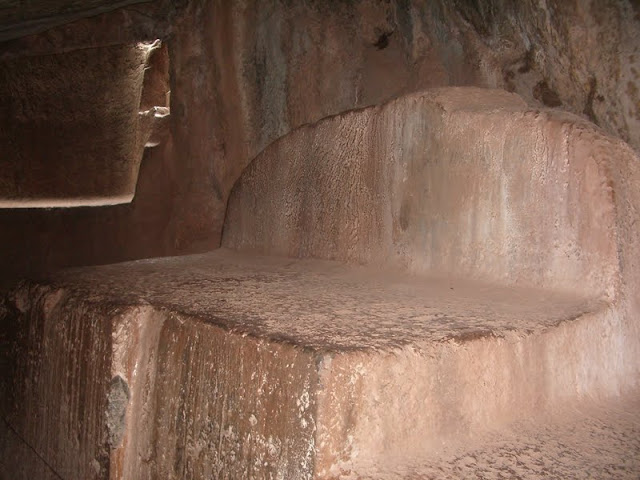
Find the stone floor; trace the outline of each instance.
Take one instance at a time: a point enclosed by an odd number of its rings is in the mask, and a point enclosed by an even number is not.
[[[550,418],[521,422],[499,431],[490,432],[465,445],[443,445],[441,450],[417,463],[405,461],[395,465],[375,465],[361,466],[360,474],[344,477],[370,480],[493,479],[640,479],[640,392],[626,394],[619,398],[587,402],[569,406],[560,414]]]
[[[73,393],[64,405],[31,405],[31,411],[50,417],[52,412],[81,414],[73,400],[78,394],[76,366],[89,363],[95,354],[72,346],[92,344],[80,334],[91,328],[118,362],[95,371],[109,380],[113,365],[136,365],[122,372],[132,391],[151,396],[132,410],[132,422],[144,414],[149,418],[130,431],[132,446],[140,429],[158,430],[169,460],[149,476],[169,472],[183,456],[203,472],[216,462],[209,438],[218,438],[229,426],[220,422],[220,431],[206,429],[218,418],[233,418],[240,439],[281,434],[282,439],[312,437],[336,450],[318,450],[314,468],[304,478],[356,480],[418,480],[448,478],[640,478],[640,395],[630,394],[611,400],[617,382],[608,382],[612,348],[619,344],[605,302],[566,293],[446,277],[421,277],[326,261],[254,256],[222,249],[206,254],[66,270],[24,285],[10,295],[14,310],[42,314],[46,358],[70,360],[59,364],[42,364],[42,395],[68,383]],[[64,470],[33,447],[43,437],[36,424],[26,442],[4,411],[0,429],[0,480],[17,460],[39,466],[30,470],[42,478],[61,478]],[[269,424],[290,419],[283,407],[289,399],[295,415],[299,414],[296,399],[310,397],[318,408],[309,409],[297,430],[271,432]],[[112,343],[111,329],[100,337],[97,326],[141,325],[142,330],[124,343]],[[197,456],[184,452],[184,443],[203,435]],[[224,463],[225,478],[250,478]],[[259,377],[264,374],[272,391],[263,393]],[[47,431],[53,437],[60,429],[55,420]],[[115,311],[126,311],[131,320],[114,316]],[[48,437],[49,448],[56,450],[59,441]],[[179,428],[166,419],[180,418]],[[147,409],[155,400],[161,407]],[[254,478],[281,478],[276,474]],[[294,373],[292,359],[299,359]]]

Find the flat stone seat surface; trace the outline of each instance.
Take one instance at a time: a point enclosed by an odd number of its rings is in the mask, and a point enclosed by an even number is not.
[[[560,323],[603,308],[604,302],[566,293],[499,285],[457,278],[416,276],[400,272],[384,272],[370,267],[352,266],[324,260],[280,258],[238,253],[224,248],[206,254],[138,261],[119,264],[66,270],[49,278],[47,282],[87,301],[134,305],[146,304],[193,316],[240,333],[264,337],[317,350],[388,349],[418,342],[464,341],[489,336],[502,336],[507,332],[526,334],[541,332]]]
[[[386,478],[367,472],[382,465],[420,463],[446,442],[472,439],[484,431],[553,410],[578,396],[614,390],[617,379],[610,375],[613,351],[620,343],[609,303],[575,294],[443,276],[430,277],[322,260],[264,256],[221,249],[205,254],[65,270],[20,286],[13,294],[13,311],[21,325],[32,318],[38,324],[21,335],[22,353],[17,360],[16,390],[20,399],[11,418],[13,427],[37,452],[50,452],[48,461],[59,473],[82,472],[77,478],[135,478],[291,478],[310,479]],[[108,468],[103,457],[105,428],[109,433]],[[48,421],[44,427],[23,421],[40,415]]]

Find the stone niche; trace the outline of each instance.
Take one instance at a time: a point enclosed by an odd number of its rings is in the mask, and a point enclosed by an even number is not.
[[[25,55],[5,60],[0,71],[0,89],[3,93],[0,135],[0,208],[72,207],[121,204],[130,202],[134,196],[144,146],[157,146],[161,140],[153,128],[155,123],[163,123],[168,114],[168,56],[160,41],[80,49],[44,55]]]

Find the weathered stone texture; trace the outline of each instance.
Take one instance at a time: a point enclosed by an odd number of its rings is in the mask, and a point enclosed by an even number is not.
[[[0,59],[5,59],[26,56],[57,54],[74,51],[79,49],[123,45],[132,45],[138,42],[149,41],[167,37],[171,34],[173,25],[185,5],[185,2],[170,0],[153,0],[141,3],[135,3],[128,7],[115,7],[106,13],[87,15],[87,12],[81,12],[78,19],[70,22],[65,18],[59,26],[48,25],[46,29],[40,33],[17,37],[0,43]],[[42,2],[31,2],[35,4],[39,3],[42,7]],[[114,2],[109,2],[112,8]]]
[[[344,114],[302,128],[276,142],[255,159],[238,182],[230,198],[223,243],[227,247],[286,256],[324,258],[402,268],[421,273],[437,272],[518,284],[564,289],[613,298],[618,281],[617,248],[615,234],[615,208],[610,170],[617,159],[585,150],[580,137],[594,131],[586,122],[555,112],[529,110],[515,94],[471,88],[448,88],[407,96],[380,107]]]
[[[152,188],[139,188],[140,204],[131,209],[110,209],[98,213],[52,212],[46,216],[3,215],[3,224],[17,231],[4,241],[3,251],[23,251],[20,245],[28,243],[32,256],[28,266],[6,256],[2,258],[12,271],[40,270],[73,264],[96,263],[135,258],[148,252],[187,253],[217,247],[229,190],[251,159],[271,142],[292,129],[330,115],[373,104],[428,87],[454,85],[499,87],[517,92],[532,106],[555,106],[586,117],[638,148],[638,46],[638,14],[629,0],[604,2],[581,0],[569,5],[561,2],[471,2],[386,2],[367,0],[352,2],[224,2],[211,0],[166,6],[162,1],[111,13],[112,22],[86,18],[74,29],[71,24],[9,46],[8,56],[32,47],[41,52],[58,50],[82,37],[87,45],[104,45],[110,39],[94,32],[109,31],[114,43],[149,39],[153,32],[170,37],[172,95],[171,148],[152,154],[159,165],[145,169],[152,177],[139,181]],[[90,238],[91,250],[46,252],[51,244],[64,245],[69,237]],[[131,234],[144,217],[160,219],[147,222],[146,231],[155,231],[147,239]],[[46,238],[29,227],[15,225],[35,222],[45,225]],[[92,217],[90,232],[85,232],[86,216]],[[152,197],[161,197],[163,205],[153,206]]]
[[[300,2],[287,3],[275,0],[267,2],[232,3],[228,5],[236,61],[250,140],[255,153],[290,129],[345,110],[379,103],[395,96],[428,87],[452,85],[473,85],[514,90],[534,105],[558,106],[585,116],[638,147],[638,140],[633,138],[638,102],[622,91],[637,83],[638,53],[640,46],[640,26],[630,3],[624,0],[606,3],[582,0],[569,7],[566,2],[506,2],[499,0],[488,2],[389,2],[369,1],[304,4]]]
[[[20,351],[13,381],[14,400],[8,420],[16,431],[65,478],[94,478],[91,468],[101,467],[99,478],[169,478],[345,478],[362,464],[424,458],[444,442],[462,442],[488,429],[559,408],[567,401],[614,394],[629,389],[639,370],[632,356],[638,337],[625,337],[617,310],[604,302],[546,290],[506,287],[449,277],[424,278],[324,261],[252,256],[221,249],[207,254],[64,271],[34,286],[25,285],[13,295],[14,319],[21,322]],[[124,422],[119,400],[128,398]],[[46,418],[46,426],[32,424],[30,418]],[[98,425],[87,432],[89,418]],[[46,430],[46,443],[38,436]]]
[[[637,323],[638,241],[634,228],[639,215],[637,156],[629,147],[573,115],[531,110],[514,94],[472,88],[448,88],[406,96],[383,105],[340,115],[300,128],[265,149],[243,175],[230,199],[224,242],[229,247],[283,256],[264,257],[219,249],[212,253],[64,271],[15,291],[11,304],[18,323],[10,421],[12,428],[57,470],[79,479],[91,474],[121,478],[343,478],[374,465],[421,461],[445,443],[467,442],[491,428],[561,409],[567,402],[616,395],[638,387],[640,340]],[[365,269],[329,261],[293,259],[307,255],[373,265]],[[42,429],[59,438],[60,452],[37,438]],[[39,415],[48,418],[45,428],[30,422]],[[63,454],[75,448],[82,452],[70,461]],[[30,352],[45,352],[35,362]],[[78,435],[88,443],[72,444]],[[88,430],[86,414],[95,424]]]
[[[422,480],[471,478],[494,479],[506,478],[533,480],[545,480],[549,478],[561,478],[567,480],[579,480],[589,477],[605,480],[636,480],[640,470],[640,437],[637,432],[640,427],[640,397],[635,396],[610,399],[605,402],[588,402],[580,405],[579,412],[574,406],[568,405],[556,413],[545,418],[527,419],[508,428],[482,435],[463,445],[447,444],[441,445],[439,451],[420,461],[401,464],[396,462],[377,462],[374,458],[369,465],[362,465],[358,471],[358,480]]]
[[[467,6],[459,9],[470,13],[487,12],[483,22],[488,31],[481,30],[482,21],[475,17],[470,22],[488,48],[487,57],[500,64],[504,77],[504,86],[521,94],[530,102],[536,101],[547,106],[558,107],[586,117],[607,131],[629,142],[636,150],[640,149],[640,105],[636,87],[639,81],[640,21],[633,1],[606,2],[578,0],[571,2],[487,2],[483,8],[482,3],[466,2]]]
[[[81,195],[117,184],[137,193],[131,204],[93,209],[0,211],[0,279],[59,267],[205,250],[218,247],[223,230],[225,246],[295,257],[313,256],[436,275],[428,281],[373,269],[350,269],[331,263],[241,256],[224,250],[201,256],[82,270],[21,286],[0,313],[11,377],[2,381],[7,424],[0,437],[4,466],[21,478],[324,478],[357,477],[360,466],[422,455],[445,440],[465,438],[487,427],[552,410],[570,400],[616,394],[638,385],[640,349],[640,160],[629,146],[640,149],[640,17],[633,1],[344,1],[335,2],[194,0],[189,2],[155,2],[82,20],[0,45],[0,81],[5,87],[0,145],[8,145],[1,186],[15,197],[56,193],[65,181]],[[160,75],[146,77],[147,94],[128,87],[143,84],[137,40],[167,40],[151,59]],[[49,168],[69,157],[106,159],[107,173],[88,183],[80,160],[72,172]],[[36,1],[11,36],[42,16],[48,27],[72,17],[37,10]],[[146,144],[137,183],[123,158]],[[475,90],[421,91],[448,85],[498,87],[521,95]],[[105,2],[72,2],[79,19]],[[155,108],[170,87],[172,116]],[[29,193],[23,171],[41,175]],[[29,164],[39,152],[48,154],[46,167]],[[75,101],[74,115],[64,115]]]
[[[36,1],[6,0],[0,6],[0,42],[40,32],[71,21],[107,12],[133,4],[147,3],[153,0],[118,0],[114,1],[96,0],[84,0],[78,1],[72,0]]]
[[[142,150],[140,143],[138,116],[145,64],[145,50],[132,45],[79,50],[62,54],[19,58],[3,61],[0,67],[0,88],[4,93],[0,111],[0,144],[3,150],[0,165],[0,207],[10,208],[83,204],[123,203],[131,200],[135,190]]]
[[[511,25],[512,30],[495,32],[496,40],[480,35],[465,18],[469,8],[448,3],[397,2],[391,3],[364,0],[356,2],[316,3],[259,2],[195,2],[177,32],[183,31],[173,44],[173,61],[179,65],[174,76],[179,83],[173,86],[176,144],[193,169],[207,173],[183,183],[181,189],[183,200],[173,223],[178,248],[187,250],[200,244],[207,235],[219,236],[227,197],[231,187],[250,160],[266,146],[291,130],[329,115],[382,102],[399,95],[434,86],[473,85],[513,89],[535,106],[543,106],[534,91],[547,91],[538,86],[542,67],[531,60],[526,68],[516,68],[515,76],[506,73],[520,57],[529,58],[518,42],[525,34],[518,30],[520,23],[526,26],[533,6],[524,6],[512,13],[513,8],[490,7],[495,16],[496,29]],[[632,79],[612,75],[620,58],[594,59],[585,52],[585,58],[618,85]],[[625,25],[624,49],[636,49],[638,41],[635,24]],[[578,95],[572,91],[561,96],[567,110],[582,114],[585,105],[579,100],[564,100],[565,96]],[[600,119],[595,119],[611,132],[625,136],[626,129]],[[609,8],[623,19],[628,5],[621,2]],[[551,49],[554,44],[540,33],[540,51]],[[599,28],[607,32],[618,29],[618,24],[605,22]],[[614,105],[617,96],[603,94],[603,104]],[[618,112],[628,118],[622,109],[606,107],[607,112]],[[532,28],[546,28],[550,26],[535,24]],[[197,58],[208,58],[206,66]],[[507,21],[499,15],[511,15]],[[549,62],[553,62],[553,53],[549,53]]]
[[[307,478],[313,466],[315,359],[305,350],[233,334],[220,328],[180,314],[144,307],[112,307],[119,299],[93,295],[88,301],[64,290],[36,287],[19,291],[14,302],[18,311],[10,320],[21,322],[15,344],[17,356],[11,386],[14,393],[7,420],[19,437],[60,476],[71,479],[112,478]],[[26,478],[43,467],[37,463],[20,465],[8,460],[5,472]],[[3,458],[12,445],[6,443]]]
[[[109,307],[88,308],[76,299],[65,298],[63,292],[45,287],[34,287],[21,290],[13,304],[17,314],[9,316],[10,322],[19,322],[14,327],[18,335],[12,348],[12,378],[10,382],[10,402],[7,406],[5,419],[24,442],[55,472],[64,478],[105,478],[108,468],[107,432],[105,426],[105,417],[111,358],[110,324],[101,320]],[[11,462],[11,469],[7,473],[27,477],[45,469],[37,462],[31,462],[22,465]]]
[[[123,446],[112,452],[112,478],[164,478],[171,479],[194,478],[304,478],[311,467],[314,424],[311,402],[301,408],[301,401],[313,402],[312,386],[316,383],[313,361],[308,352],[232,334],[216,326],[203,324],[197,319],[165,311],[146,309],[142,314],[132,315],[128,323],[119,325],[114,348],[120,355],[118,361],[132,388],[132,401],[127,410],[128,418]]]

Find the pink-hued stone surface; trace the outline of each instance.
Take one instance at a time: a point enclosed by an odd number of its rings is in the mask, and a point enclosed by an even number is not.
[[[13,428],[65,478],[149,478],[183,478],[211,475],[221,478],[341,478],[362,463],[405,455],[418,460],[446,441],[463,439],[510,422],[553,410],[570,401],[596,396],[608,396],[629,389],[629,375],[638,375],[624,351],[610,352],[625,346],[615,314],[607,303],[570,294],[442,277],[427,278],[363,267],[349,267],[333,262],[243,255],[223,249],[208,254],[71,270],[20,288],[13,296],[14,320],[25,326],[15,363],[14,402],[9,420]],[[126,417],[120,417],[110,394],[117,376],[126,387]]]
[[[27,3],[6,1],[0,13],[0,42],[20,38],[31,34],[48,30],[55,26],[64,24],[82,18],[94,16],[133,4],[146,3],[150,0],[117,0],[113,1],[97,0],[71,1],[59,0],[37,1]]]
[[[616,399],[580,402],[561,408],[559,412],[548,417],[519,422],[505,429],[490,431],[462,444],[443,444],[439,449],[420,461],[389,461],[385,463],[372,461],[369,465],[360,465],[358,470],[344,476],[344,480],[377,480],[502,479],[506,478],[527,480],[550,479],[578,480],[587,478],[602,479],[637,479],[640,474],[640,395],[636,392]]]
[[[345,113],[301,128],[271,145],[247,168],[230,197],[222,245],[241,250],[288,256],[309,256],[404,269],[415,272],[447,274],[568,291],[611,301],[634,354],[627,358],[634,365],[640,357],[637,341],[640,337],[640,235],[636,232],[640,216],[640,158],[629,146],[579,118],[551,110],[529,110],[515,94],[474,88],[447,88],[405,96],[381,106]]]
[[[231,188],[249,162],[270,143],[302,125],[338,113],[375,104],[427,88],[455,85],[501,88],[520,94],[531,107],[550,106],[584,116],[637,149],[640,145],[639,93],[640,33],[636,3],[627,0],[558,2],[441,0],[317,2],[271,0],[178,2],[155,0],[74,22],[0,45],[0,59],[54,54],[162,38],[169,44],[172,113],[168,138],[155,150],[145,151],[135,197],[131,205],[88,209],[55,209],[47,211],[0,211],[0,276],[12,277],[74,265],[99,264],[156,256],[200,252],[218,247],[227,199]],[[56,3],[39,0],[29,2],[29,8],[55,17]],[[90,4],[113,7],[113,2],[95,1]],[[87,2],[72,2],[81,11]],[[9,17],[20,5],[11,5]],[[52,164],[60,160],[51,151]]]
[[[633,391],[640,378],[638,205],[640,201],[638,158],[630,148],[576,117],[545,111],[529,111],[518,96],[501,91],[452,88],[406,96],[382,106],[347,113],[298,129],[266,149],[244,173],[230,198],[224,235],[225,248],[204,254],[63,271],[19,286],[12,294],[5,314],[15,329],[10,358],[13,370],[7,419],[12,430],[64,478],[345,478],[404,457],[419,463],[448,442],[467,442],[489,430],[560,411],[567,405],[593,398],[605,399]],[[16,473],[33,476],[29,466],[16,466]]]
[[[602,300],[547,290],[501,285],[449,276],[426,277],[365,267],[350,267],[337,262],[242,254],[223,248],[207,254],[147,260],[101,267],[64,270],[44,282],[52,288],[63,288],[67,294],[90,302],[121,305],[147,304],[217,324],[239,334],[257,335],[320,351],[365,350],[372,348],[383,350],[400,347],[419,341],[446,342],[455,339],[477,339],[495,334],[503,336],[508,332],[540,333],[565,321],[606,308],[608,304]]]
[[[30,298],[17,299],[15,306],[24,311],[12,317],[18,328],[7,420],[16,434],[59,475],[66,479],[185,478],[304,478],[312,468],[311,449],[314,424],[309,402],[309,389],[317,383],[313,358],[304,350],[234,334],[222,328],[179,313],[145,305],[116,306],[120,299],[103,297],[104,303],[57,288],[41,286],[21,291]],[[6,473],[14,478],[29,478],[43,469],[37,462],[21,463],[19,458],[10,461]],[[11,451],[8,443],[2,457]]]
[[[472,88],[448,88],[406,96],[379,107],[342,114],[302,128],[276,142],[256,158],[237,183],[230,198],[223,239],[224,246],[267,254],[324,258],[402,268],[417,272],[439,272],[516,284],[563,289],[599,297],[614,298],[618,279],[614,194],[608,169],[614,159],[594,152],[600,141],[609,139],[578,118],[555,112],[529,110],[518,96],[503,91]],[[586,136],[591,136],[593,151],[583,152]]]
[[[640,162],[630,147],[640,149],[640,9],[630,0],[564,2],[444,0],[318,2],[269,0],[156,1],[72,23],[0,45],[9,98],[17,104],[0,121],[1,152],[46,153],[39,183],[27,193],[26,173],[37,174],[33,166],[5,154],[5,186],[17,196],[55,194],[66,180],[86,198],[99,191],[132,203],[98,208],[0,211],[0,290],[18,275],[61,267],[207,250],[219,245],[230,190],[251,160],[272,166],[273,172],[252,166],[231,202],[224,244],[236,248],[375,264],[375,271],[312,263],[241,257],[227,251],[193,260],[212,269],[206,273],[187,259],[72,273],[21,286],[6,309],[0,305],[0,323],[18,334],[8,356],[16,368],[6,382],[8,433],[28,444],[3,443],[2,464],[9,478],[310,478],[470,476],[637,476],[636,423],[615,406],[594,418],[609,418],[608,428],[592,428],[591,412],[564,423],[560,435],[546,427],[506,438],[513,448],[487,437],[483,446],[466,445],[470,458],[438,452],[442,440],[459,439],[592,396],[616,395],[637,385],[640,354]],[[153,126],[156,110],[132,120],[138,94],[129,88],[131,67],[119,62],[137,41],[167,38],[172,114]],[[16,25],[6,25],[25,2],[12,2],[0,15],[0,36],[31,32],[33,19],[50,26],[133,2],[79,2],[32,0]],[[71,176],[56,167],[65,159],[91,158],[114,162],[92,181],[80,171],[89,164],[79,160]],[[429,116],[399,101],[359,113],[344,113],[406,95],[437,100]],[[414,93],[448,85],[495,87],[518,93],[526,101],[504,93]],[[146,143],[138,183],[124,157]],[[51,119],[43,128],[22,128],[15,112],[24,107],[32,120]],[[20,89],[27,84],[57,95],[51,105]],[[301,182],[274,191],[293,164]],[[412,161],[394,173],[380,152]],[[536,109],[557,107],[595,122],[603,131],[572,116]],[[97,79],[69,87],[68,71]],[[585,437],[602,434],[623,439],[617,442],[582,442]],[[530,457],[529,469],[511,460],[515,448]],[[91,121],[58,114],[72,104]],[[593,451],[610,453],[616,460],[585,458]],[[427,166],[417,149],[421,144],[434,160]],[[554,460],[540,470],[539,449]],[[391,462],[402,452],[417,466]],[[301,126],[338,113],[339,117],[295,131]],[[428,275],[420,280],[399,270]],[[126,68],[99,68],[102,63]]]

